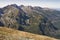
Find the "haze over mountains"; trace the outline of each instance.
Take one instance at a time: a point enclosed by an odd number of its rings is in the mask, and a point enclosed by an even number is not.
[[[60,8],[57,8],[58,11],[60,11]]]
[[[34,7],[30,6],[26,6],[22,5],[18,6],[15,4],[11,4],[13,5],[9,5],[3,8],[0,8],[0,26],[4,26],[3,27],[5,26],[9,28],[20,30],[32,33],[37,34],[39,34],[53,37],[58,38],[60,38],[60,11],[54,10],[55,9],[44,8],[36,6]]]

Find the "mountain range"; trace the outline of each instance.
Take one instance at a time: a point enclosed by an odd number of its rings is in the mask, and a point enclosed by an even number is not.
[[[48,8],[44,8],[36,6],[34,7],[30,6],[26,6],[22,5],[18,6],[15,4],[11,4],[13,5],[9,5],[5,7],[1,8],[0,9],[0,26],[6,27],[14,29],[23,31],[32,33],[37,34],[44,35],[56,38],[59,38],[60,40],[60,11]]]

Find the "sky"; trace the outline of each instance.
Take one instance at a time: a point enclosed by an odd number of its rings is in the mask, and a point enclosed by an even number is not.
[[[22,5],[29,6],[27,5],[31,6],[29,5],[33,6],[37,6],[49,8],[60,8],[60,0],[0,0],[0,8],[5,6],[13,4]]]

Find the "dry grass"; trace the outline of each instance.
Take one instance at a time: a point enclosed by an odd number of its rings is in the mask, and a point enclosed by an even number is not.
[[[34,34],[26,32],[16,30],[4,27],[0,27],[0,40],[57,40],[57,39],[45,36],[39,35]]]

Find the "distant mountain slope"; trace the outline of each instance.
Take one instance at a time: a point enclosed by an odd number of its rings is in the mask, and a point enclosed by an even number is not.
[[[6,26],[6,27],[15,29],[24,31],[36,34],[40,34],[49,36],[57,38],[60,38],[60,11],[55,10],[47,8],[38,7],[36,6],[37,7],[28,6],[20,5],[22,6],[18,6],[15,4],[11,4],[13,5],[9,5],[3,8],[1,8],[0,15],[0,26]]]
[[[50,37],[39,35],[37,35],[30,33],[20,31],[11,29],[9,28],[4,27],[0,27],[0,40],[57,40],[59,39],[55,39]]]
[[[52,9],[47,8],[35,7],[27,6],[23,7],[25,6],[21,7],[23,11],[27,13],[28,15],[32,14],[32,15],[36,14],[37,15],[41,15],[42,19],[40,20],[41,22],[39,24],[40,32],[41,30],[40,35],[42,33],[44,35],[54,36],[55,37],[60,38],[59,34],[60,36],[60,30],[59,32],[60,28],[60,24],[59,26],[60,22],[59,19],[60,21],[60,11],[59,11]],[[39,17],[35,18],[37,19]],[[35,21],[36,22],[36,19]],[[34,22],[33,21],[33,23],[34,23]]]

